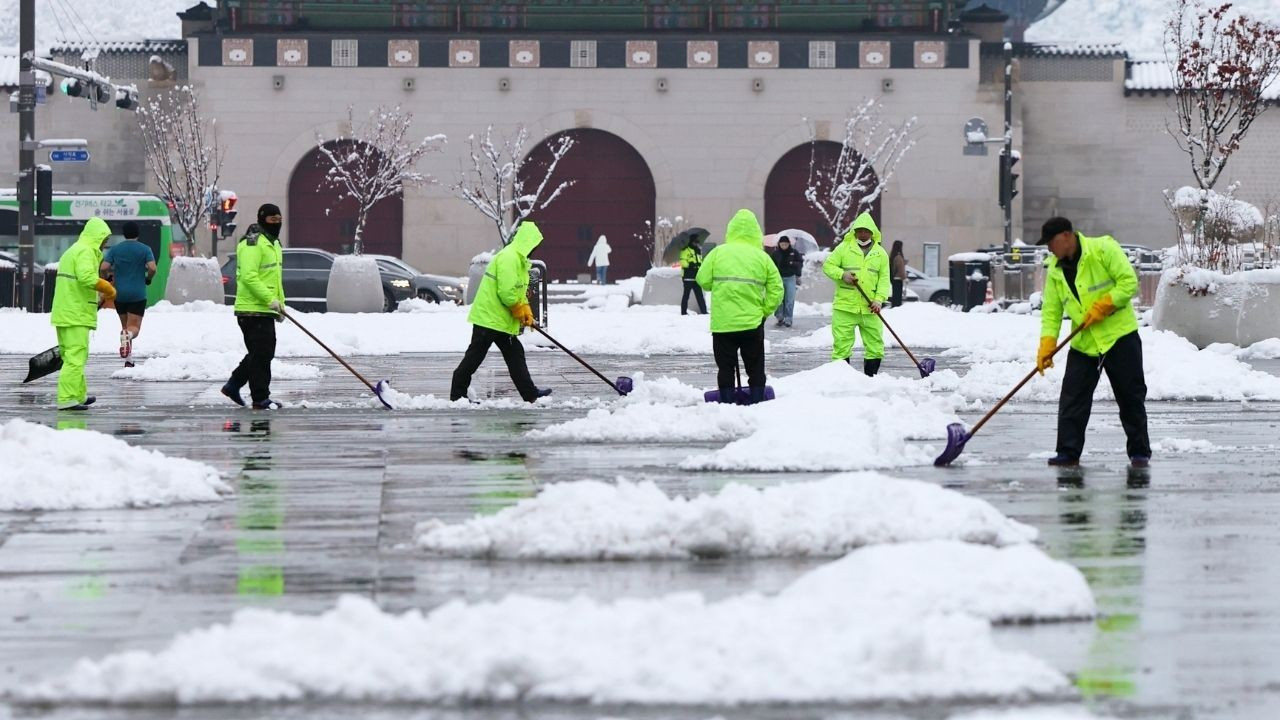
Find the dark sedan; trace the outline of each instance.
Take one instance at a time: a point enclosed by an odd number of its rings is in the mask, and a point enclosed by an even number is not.
[[[307,248],[283,248],[283,273],[284,291],[287,305],[298,310],[321,312],[327,310],[327,286],[335,255],[327,251]],[[388,312],[395,310],[399,302],[415,296],[413,284],[407,273],[391,270],[380,264],[384,300],[383,309]],[[225,303],[229,305],[234,304],[236,288],[236,261],[234,255],[224,263],[221,269]]]

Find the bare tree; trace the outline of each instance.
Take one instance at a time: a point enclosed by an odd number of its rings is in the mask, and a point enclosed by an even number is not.
[[[690,226],[688,221],[682,216],[677,215],[673,218],[658,216],[656,224],[656,229],[651,221],[645,220],[645,228],[643,232],[635,234],[635,238],[649,251],[651,268],[661,267],[665,264],[662,259],[666,249],[675,238]]]
[[[201,117],[198,95],[192,86],[182,86],[153,97],[137,112],[146,162],[153,172],[161,196],[169,203],[172,221],[181,228],[187,239],[187,254],[194,255],[195,236],[210,209],[211,191],[217,186],[224,156],[218,145],[215,119]]]
[[[433,177],[414,169],[427,153],[440,150],[446,139],[444,135],[432,135],[415,142],[408,137],[413,115],[397,105],[393,108],[380,106],[371,111],[366,122],[357,127],[354,121],[353,109],[348,105],[348,132],[328,142],[317,133],[317,142],[321,153],[331,164],[320,185],[338,190],[357,203],[357,217],[353,243],[353,254],[360,255],[363,251],[362,233],[370,212],[381,200],[402,194],[406,188],[426,186],[435,182]]]
[[[1229,15],[1230,3],[1207,8],[1202,0],[1176,0],[1174,10],[1166,22],[1165,33],[1166,56],[1172,73],[1176,129],[1168,129],[1181,150],[1188,155],[1193,175],[1202,191],[1212,189],[1253,123],[1266,107],[1264,93],[1280,76],[1280,29],[1239,15]]]
[[[512,137],[499,137],[495,144],[491,124],[481,137],[469,135],[471,167],[462,170],[459,180],[451,187],[459,197],[478,210],[496,225],[502,247],[508,244],[522,221],[535,211],[544,209],[557,199],[562,191],[574,184],[573,180],[562,181],[548,192],[548,186],[560,161],[576,142],[565,133],[554,140],[550,148],[550,159],[535,187],[527,187],[522,171],[531,158],[523,152],[530,135],[526,127],[520,125]]]
[[[811,157],[805,198],[817,210],[838,240],[861,212],[869,209],[883,193],[899,162],[914,144],[911,134],[918,120],[913,117],[896,126],[889,125],[882,117],[882,107],[874,100],[869,99],[847,116],[839,155],[833,165],[821,162],[818,157],[816,133],[811,126]]]

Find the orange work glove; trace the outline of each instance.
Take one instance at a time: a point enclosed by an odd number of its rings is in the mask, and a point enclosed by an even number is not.
[[[114,300],[117,294],[116,290],[111,283],[104,279],[99,278],[96,283],[95,288],[103,296],[103,300],[108,302]]]
[[[1056,337],[1042,335],[1037,353],[1036,370],[1043,376],[1044,370],[1053,367],[1052,357],[1057,345]]]
[[[1094,325],[1113,313],[1116,309],[1110,297],[1111,296],[1103,296],[1092,305],[1085,314],[1084,325],[1089,326]]]
[[[511,315],[524,327],[530,327],[534,325],[534,319],[530,305],[526,302],[522,302],[510,308]]]

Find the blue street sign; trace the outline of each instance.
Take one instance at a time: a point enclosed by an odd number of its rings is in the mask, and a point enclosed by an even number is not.
[[[90,152],[86,149],[72,149],[70,150],[54,150],[50,151],[49,158],[51,162],[88,162],[90,158]]]

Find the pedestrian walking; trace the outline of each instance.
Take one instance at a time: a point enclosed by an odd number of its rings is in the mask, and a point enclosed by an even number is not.
[[[717,382],[720,403],[734,402],[739,354],[748,377],[751,404],[765,400],[765,367],[764,320],[778,308],[783,296],[783,284],[777,267],[762,247],[763,233],[755,215],[744,208],[735,214],[726,228],[724,244],[713,249],[701,264],[696,276],[697,284],[712,294],[712,310],[710,324],[714,357],[717,365]]]
[[[270,397],[271,366],[276,350],[276,324],[284,321],[283,259],[282,246],[279,238],[283,220],[280,209],[274,204],[267,203],[260,206],[257,213],[258,232],[242,238],[236,249],[236,294],[234,310],[246,349],[246,354],[221,389],[221,393],[240,406],[246,405],[240,391],[247,384],[250,390],[252,409],[278,409],[282,405]]]
[[[108,224],[100,218],[94,216],[86,222],[76,242],[61,255],[58,264],[50,323],[55,327],[62,363],[57,384],[57,409],[62,410],[85,410],[97,400],[87,393],[86,367],[90,331],[96,329],[100,304],[99,292],[106,303],[117,296],[114,287],[99,275],[105,245],[111,234]]]
[[[1042,328],[1036,367],[1041,372],[1053,366],[1052,357],[1060,331],[1064,309],[1074,328],[1084,326],[1071,342],[1060,395],[1056,455],[1047,462],[1053,466],[1076,466],[1082,453],[1093,397],[1101,372],[1105,370],[1117,404],[1131,466],[1147,468],[1151,456],[1146,409],[1146,388],[1137,318],[1131,302],[1138,288],[1138,278],[1123,249],[1111,236],[1088,237],[1076,231],[1067,217],[1053,217],[1044,223],[1038,245],[1047,245],[1050,252],[1042,304]]]
[[[681,315],[687,315],[689,299],[691,294],[696,299],[700,314],[708,314],[705,299],[697,278],[703,259],[699,238],[695,235],[690,237],[685,247],[681,252],[679,258],[682,271],[682,281],[683,291],[681,301]]]
[[[774,315],[776,321],[775,325],[781,327],[792,327],[795,299],[804,263],[803,255],[793,247],[789,238],[784,235],[778,238],[777,246],[772,256],[773,261],[779,272],[783,286],[783,299]]]
[[[868,212],[863,212],[857,218],[841,242],[824,263],[823,270],[835,283],[832,317],[832,360],[843,360],[852,364],[852,349],[856,334],[860,334],[863,345],[864,373],[868,376],[876,376],[884,355],[882,334],[883,324],[879,314],[890,292],[889,259],[881,244],[881,232]]]
[[[125,223],[122,229],[124,241],[106,250],[99,272],[111,281],[116,291],[115,306],[121,322],[120,344],[119,355],[125,360],[124,367],[133,367],[132,357],[133,341],[138,337],[147,305],[147,289],[157,271],[156,260],[150,247],[139,241],[139,226],[133,221]]]
[[[597,283],[600,285],[606,284],[606,280],[609,264],[609,256],[611,252],[611,248],[608,243],[606,236],[602,234],[599,237],[587,261],[588,267],[595,266],[596,270]]]
[[[907,276],[907,265],[903,251],[902,241],[894,241],[889,256],[892,293],[891,298],[891,307],[900,307],[903,302],[903,289]]]
[[[523,347],[518,336],[523,327],[532,327],[535,322],[527,296],[531,263],[528,257],[544,238],[533,221],[523,221],[509,244],[494,255],[486,269],[467,318],[473,325],[471,341],[452,377],[450,399],[456,401],[466,396],[473,375],[483,362],[490,346],[497,345],[507,366],[510,376],[523,400],[530,403],[551,394],[552,389],[537,389],[529,373]]]

